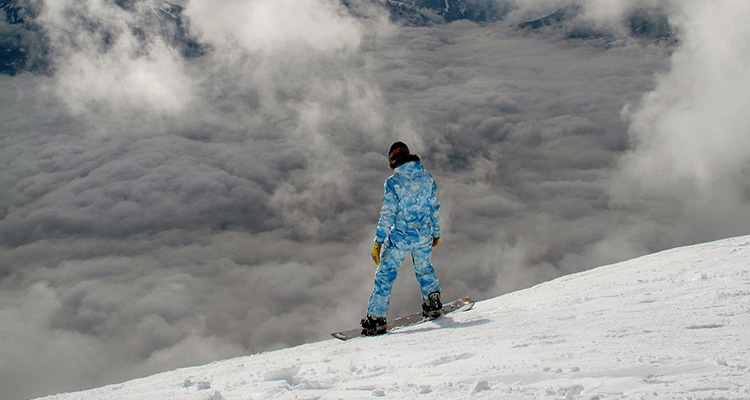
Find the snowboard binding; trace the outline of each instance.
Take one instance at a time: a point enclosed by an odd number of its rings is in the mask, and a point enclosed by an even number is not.
[[[435,291],[429,294],[427,299],[422,305],[422,315],[426,318],[433,319],[438,317],[442,314],[443,308],[440,298],[440,292]]]
[[[361,321],[362,330],[361,334],[364,336],[373,336],[378,335],[385,334],[387,329],[387,322],[385,318],[380,317],[376,318],[368,315],[364,318]]]

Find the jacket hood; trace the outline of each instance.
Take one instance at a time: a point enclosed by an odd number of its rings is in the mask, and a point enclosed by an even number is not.
[[[425,171],[421,161],[414,161],[410,161],[403,164],[395,168],[395,172],[409,174],[413,174],[418,172]]]

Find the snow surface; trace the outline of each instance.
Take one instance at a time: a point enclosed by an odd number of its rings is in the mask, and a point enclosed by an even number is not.
[[[205,366],[186,368],[83,392],[48,396],[46,400],[91,399],[348,399],[381,397],[396,399],[750,399],[750,236],[671,250],[557,279],[534,287],[477,303],[472,311],[462,312],[375,338],[360,338],[345,342],[334,339],[271,352],[216,362]],[[344,325],[331,330],[352,328]]]

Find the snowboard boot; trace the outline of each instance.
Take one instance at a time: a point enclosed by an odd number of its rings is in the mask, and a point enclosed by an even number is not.
[[[384,334],[386,333],[387,323],[386,319],[381,317],[377,318],[368,315],[361,320],[362,332],[362,336],[372,336]]]
[[[427,299],[422,305],[422,315],[427,318],[433,319],[439,317],[442,313],[443,306],[440,299],[440,292],[435,291],[429,294]]]

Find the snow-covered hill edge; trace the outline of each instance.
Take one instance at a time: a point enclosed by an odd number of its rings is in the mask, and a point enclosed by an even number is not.
[[[400,399],[455,399],[459,398],[498,399],[629,399],[633,398],[684,399],[750,399],[750,235],[671,250],[567,276],[527,289],[477,303],[474,309],[383,336],[342,342],[335,339],[178,370],[87,391],[45,397],[49,400],[132,399],[350,399],[380,397]]]

